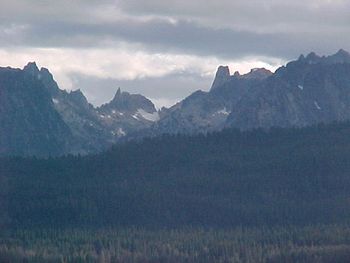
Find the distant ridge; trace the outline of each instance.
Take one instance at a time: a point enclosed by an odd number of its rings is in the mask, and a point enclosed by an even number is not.
[[[301,55],[297,60],[289,62],[286,66],[282,66],[273,73],[265,69],[253,69],[248,74],[242,75],[237,72],[231,76],[228,66],[219,66],[217,73],[210,92],[196,92],[168,110],[168,115],[162,118],[154,129],[153,133],[188,133],[207,132],[221,129],[225,127],[235,127],[243,130],[256,128],[283,127],[301,127],[319,123],[328,123],[334,121],[350,120],[350,54],[341,48],[336,54],[328,56],[318,56],[314,51],[305,56]]]
[[[335,121],[346,121],[350,119],[350,54],[341,48],[337,53],[327,56],[320,56],[312,52],[282,66],[273,73],[263,68],[252,69],[249,73],[242,75],[236,71],[232,76],[228,66],[219,66],[211,88],[209,92],[197,91],[170,108],[157,111],[153,103],[142,95],[125,92],[119,88],[111,101],[97,108],[91,105],[80,90],[68,92],[60,89],[48,69],[44,68],[39,69],[35,62],[30,62],[22,69],[0,68],[0,155],[21,155],[54,156],[65,154],[86,154],[102,151],[122,140],[128,140],[164,134],[174,134],[183,133],[187,134],[204,133],[221,130],[226,127],[233,127],[243,130],[258,128],[283,127],[302,127],[322,123],[329,123]]]

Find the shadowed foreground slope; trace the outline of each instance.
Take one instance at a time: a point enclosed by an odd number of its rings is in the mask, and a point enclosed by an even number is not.
[[[350,153],[350,123],[298,129],[273,129],[268,132],[258,130],[242,133],[235,130],[229,130],[205,136],[168,136],[136,142],[121,144],[106,153],[93,156],[81,157],[68,156],[63,158],[42,160],[38,159],[2,159],[0,164],[2,185],[2,198],[7,216],[6,222],[11,226],[107,226],[126,225],[149,226],[219,226],[297,224],[347,222],[350,217],[348,206],[350,198]]]

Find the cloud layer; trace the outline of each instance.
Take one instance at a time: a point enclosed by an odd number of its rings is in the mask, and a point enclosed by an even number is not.
[[[211,80],[218,64],[228,64],[242,71],[247,71],[249,67],[265,66],[272,70],[279,64],[296,57],[301,53],[313,51],[323,54],[334,53],[338,48],[350,49],[350,2],[343,0],[299,0],[289,1],[269,0],[265,1],[251,0],[218,0],[214,1],[194,0],[189,1],[181,0],[174,1],[158,0],[139,1],[133,0],[63,0],[59,1],[43,0],[0,0],[0,61],[0,65],[22,66],[28,61],[36,60],[39,64],[50,68],[63,88],[73,89],[80,88],[88,92],[93,103],[100,104],[111,91],[119,86],[130,91],[144,94],[158,101],[174,101],[199,88],[205,89],[209,88]]]

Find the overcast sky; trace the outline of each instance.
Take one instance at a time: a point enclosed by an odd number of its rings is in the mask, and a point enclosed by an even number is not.
[[[229,65],[232,72],[238,70],[243,73],[254,67],[265,67],[272,70],[289,60],[312,51],[323,55],[334,53],[341,48],[350,50],[350,1],[344,0],[171,0],[0,0],[0,66],[22,67],[29,61],[36,61],[39,66],[49,68],[62,89],[81,89],[92,103],[96,105],[109,101],[113,96],[118,87],[132,93],[141,93],[152,99],[158,106],[169,105],[181,99],[197,89],[208,90],[218,65]]]

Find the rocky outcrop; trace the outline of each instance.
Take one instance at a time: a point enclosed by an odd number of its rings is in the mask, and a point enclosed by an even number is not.
[[[19,155],[54,156],[66,154],[84,154],[96,152],[106,149],[130,132],[134,132],[140,129],[146,129],[159,119],[159,115],[151,101],[140,95],[134,95],[118,90],[113,100],[99,108],[95,108],[88,102],[83,93],[79,90],[69,92],[60,89],[49,70],[44,68],[39,69],[35,63],[31,62],[22,69],[0,68],[0,155]]]
[[[265,69],[252,69],[249,73],[242,75],[236,72],[233,76],[229,76],[229,71],[227,67],[220,66],[217,73],[212,87],[209,92],[197,91],[176,105],[165,111],[160,121],[154,125],[152,134],[167,133],[193,133],[219,130],[225,127],[235,127],[243,130],[257,128],[304,126],[325,122],[350,120],[350,54],[343,50],[339,50],[335,55],[321,57],[312,52],[306,56],[301,55],[298,60],[290,62],[273,73]]]
[[[230,80],[230,71],[228,66],[219,66],[219,67],[216,73],[215,78],[211,87],[211,90],[213,90],[221,86]]]
[[[66,153],[74,142],[72,134],[69,128],[55,108],[50,95],[36,74],[37,70],[35,63],[29,63],[23,70],[7,68],[0,68],[0,155],[53,156],[60,155]]]
[[[242,98],[233,109],[226,122],[226,126],[247,129],[262,127],[266,128],[275,126],[282,127],[286,127],[295,126],[300,127],[320,123],[328,123],[334,121],[342,121],[350,119],[350,71],[349,54],[342,50],[334,55],[326,57],[321,57],[312,52],[307,57],[302,56],[297,60],[289,63],[284,67],[279,68],[273,76],[259,83],[248,92]]]
[[[340,49],[336,54],[329,56],[319,56],[313,52],[281,67],[274,73],[264,69],[252,69],[249,73],[241,75],[238,71],[231,75],[228,66],[219,66],[210,92],[197,91],[170,108],[157,111],[151,101],[141,95],[123,92],[119,89],[111,101],[97,108],[91,105],[80,90],[68,92],[60,89],[48,69],[43,68],[39,69],[35,63],[30,63],[22,69],[0,68],[0,155],[23,155],[52,156],[70,153],[77,154],[85,154],[103,150],[122,139],[138,138],[148,136],[155,136],[166,133],[203,133],[220,130],[226,127],[233,127],[243,130],[257,128],[284,127],[301,127],[321,123],[350,120],[350,53]]]
[[[159,121],[159,114],[155,108],[154,104],[149,100],[143,96],[138,94],[131,94],[127,92],[122,92],[119,87],[114,97],[109,103],[103,105],[97,109],[100,119],[103,124],[116,139],[150,127],[155,122]]]
[[[51,98],[49,98],[58,114],[69,128],[74,139],[66,153],[81,154],[85,154],[91,152],[95,152],[103,150],[114,142],[112,138],[100,122],[98,115],[95,109],[87,100],[81,91],[77,90],[69,92],[60,89],[49,70],[45,68],[39,69],[31,63],[24,68],[24,71],[29,71],[31,75],[41,81],[44,87],[48,92]]]
[[[252,69],[249,73],[242,75],[237,72],[232,76],[229,75],[229,70],[227,66],[219,66],[213,85],[209,92],[197,91],[179,103],[163,112],[160,121],[153,126],[152,134],[171,133],[192,133],[216,131],[221,129],[226,126],[226,121],[232,110],[241,99],[243,95],[247,93],[251,88],[273,74],[265,69]]]

